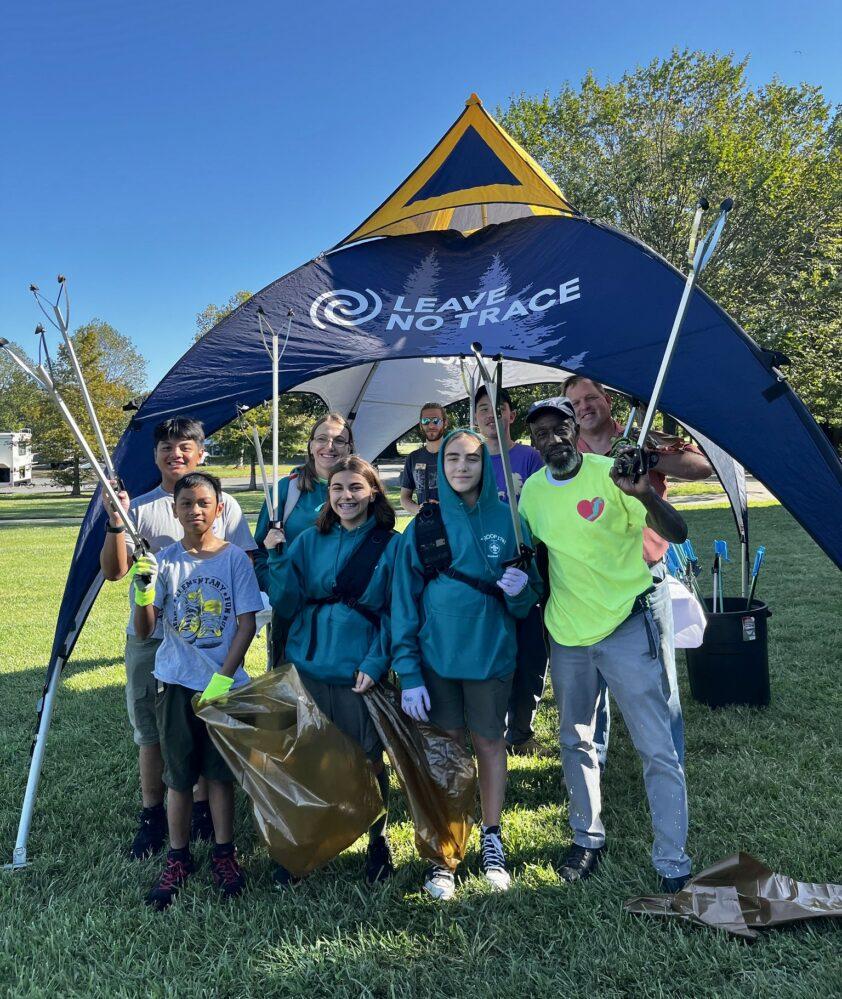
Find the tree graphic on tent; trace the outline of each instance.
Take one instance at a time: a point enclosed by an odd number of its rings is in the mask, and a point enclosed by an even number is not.
[[[469,295],[473,299],[482,294],[478,309],[482,309],[487,294],[499,289],[505,289],[505,298],[499,306],[499,317],[503,316],[511,309],[516,310],[510,318],[496,322],[488,322],[483,326],[470,325],[463,330],[458,321],[448,322],[437,336],[436,347],[454,353],[464,353],[471,339],[485,339],[495,344],[494,350],[505,353],[522,352],[535,361],[545,358],[570,370],[581,367],[585,352],[560,362],[555,357],[556,349],[565,337],[550,335],[566,324],[564,320],[554,323],[548,323],[543,312],[529,312],[523,305],[521,314],[513,302],[527,300],[534,292],[532,283],[517,291],[510,287],[511,274],[499,254],[494,254],[489,265],[480,277],[478,287]]]

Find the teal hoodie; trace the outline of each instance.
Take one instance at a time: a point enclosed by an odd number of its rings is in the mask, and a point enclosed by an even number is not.
[[[357,669],[378,681],[388,668],[390,594],[398,536],[391,537],[375,568],[368,586],[360,599],[360,604],[380,617],[380,628],[376,627],[355,610],[342,603],[314,606],[306,601],[331,596],[338,574],[355,548],[377,523],[373,517],[351,532],[336,524],[326,535],[313,528],[305,531],[289,546],[271,575],[270,598],[274,612],[291,621],[285,656],[302,672],[328,683],[352,686]],[[314,615],[316,615],[316,641],[313,659],[307,659]]]
[[[327,499],[327,483],[318,479],[312,492],[302,492],[285,526],[287,548],[300,534],[314,525],[318,514]],[[254,537],[258,545],[254,560],[255,569],[260,589],[268,594],[270,590],[270,578],[273,562],[277,568],[278,560],[271,558],[264,546],[263,542],[269,529],[269,516],[265,501],[261,508]],[[297,468],[290,475],[279,480],[278,497],[279,510],[282,516],[289,491],[290,480],[300,475],[301,469]],[[272,557],[278,553],[272,552]]]
[[[442,575],[425,584],[422,563],[417,553],[414,520],[404,532],[396,562],[392,594],[391,647],[393,669],[400,677],[403,690],[424,685],[421,665],[445,678],[478,680],[506,676],[514,671],[517,652],[514,617],[524,618],[540,597],[543,586],[534,563],[529,571],[530,583],[516,598],[505,597],[506,605],[466,584]],[[438,458],[438,489],[442,514],[453,558],[453,567],[471,577],[494,583],[504,575],[499,563],[516,557],[517,549],[509,506],[499,500],[493,468],[487,448],[483,445],[483,471],[479,499],[473,508],[468,507],[449,485],[443,469],[443,457],[449,441],[458,430],[446,436]],[[529,530],[521,518],[524,542],[531,545]]]

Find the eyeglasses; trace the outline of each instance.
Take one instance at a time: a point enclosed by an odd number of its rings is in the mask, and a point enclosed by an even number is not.
[[[340,437],[333,438],[323,435],[314,437],[313,442],[320,446],[326,446],[332,444],[337,449],[344,449],[349,447],[349,441]]]
[[[423,428],[428,425],[438,426],[442,424],[443,422],[442,418],[438,417],[434,418],[423,418],[420,420],[420,424]]]

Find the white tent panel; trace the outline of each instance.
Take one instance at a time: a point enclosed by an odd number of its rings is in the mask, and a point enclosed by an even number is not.
[[[375,457],[394,440],[411,429],[418,421],[420,409],[424,403],[433,401],[448,405],[467,397],[458,357],[438,357],[434,358],[409,358],[386,361],[375,365],[367,364],[325,375],[297,385],[295,390],[315,393],[321,397],[329,408],[347,414],[355,408],[357,413],[353,426],[358,453],[368,458]],[[557,368],[522,361],[504,361],[504,386],[510,387],[543,382],[563,382],[572,372]],[[474,361],[468,358],[465,363],[470,371],[474,370]],[[366,385],[373,367],[375,371]]]

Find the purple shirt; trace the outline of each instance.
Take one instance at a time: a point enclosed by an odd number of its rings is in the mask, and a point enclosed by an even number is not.
[[[515,488],[516,497],[519,497],[525,480],[536,471],[544,467],[543,461],[538,451],[530,446],[517,443],[512,446],[509,452],[510,461]],[[504,502],[508,502],[501,455],[491,454],[491,460],[497,485],[499,498]]]

